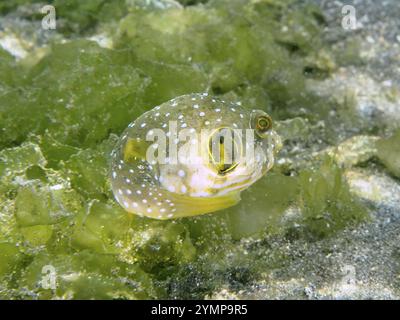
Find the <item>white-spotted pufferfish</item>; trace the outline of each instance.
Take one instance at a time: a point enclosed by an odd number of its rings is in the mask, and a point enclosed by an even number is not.
[[[143,216],[159,219],[167,219],[198,215],[217,211],[237,204],[240,200],[240,193],[262,177],[274,165],[274,157],[281,147],[281,139],[272,127],[272,121],[268,114],[260,110],[248,110],[239,103],[229,103],[204,93],[180,96],[162,104],[145,113],[131,123],[123,133],[112,154],[110,177],[113,192],[118,203],[127,211]]]

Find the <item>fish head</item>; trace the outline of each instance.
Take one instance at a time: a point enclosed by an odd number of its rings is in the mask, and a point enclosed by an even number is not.
[[[217,98],[194,95],[191,99],[177,100],[178,121],[174,126],[176,130],[171,130],[166,134],[170,137],[175,136],[174,140],[169,139],[167,143],[168,150],[166,154],[171,156],[170,145],[175,144],[176,157],[168,157],[168,161],[159,165],[160,173],[160,182],[167,190],[195,197],[215,197],[242,191],[250,186],[272,168],[275,157],[282,145],[279,135],[274,131],[271,117],[265,112],[261,110],[249,110],[239,104],[226,102]]]

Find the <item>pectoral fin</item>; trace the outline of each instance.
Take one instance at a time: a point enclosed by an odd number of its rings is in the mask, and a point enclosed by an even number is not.
[[[136,139],[128,138],[127,142],[126,143],[123,148],[123,158],[125,162],[129,162],[140,159],[141,160],[145,160],[146,158],[146,152],[150,144],[148,141],[145,141],[141,139]]]

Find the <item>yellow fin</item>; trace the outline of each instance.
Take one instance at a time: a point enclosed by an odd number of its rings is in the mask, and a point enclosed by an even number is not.
[[[172,218],[176,218],[192,216],[205,214],[217,211],[236,205],[240,200],[240,192],[233,192],[232,194],[214,197],[191,197],[186,195],[182,195],[173,193],[169,193],[166,195],[174,204],[173,208],[177,209],[173,214]]]

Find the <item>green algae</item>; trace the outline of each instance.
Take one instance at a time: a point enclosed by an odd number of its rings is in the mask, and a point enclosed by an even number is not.
[[[383,138],[377,142],[377,155],[379,159],[386,167],[390,173],[399,178],[400,176],[400,130],[397,130],[393,135],[387,138]]]
[[[33,298],[40,299],[48,299],[54,296],[66,299],[116,299],[120,298],[137,299],[142,299],[154,297],[155,293],[147,289],[152,287],[151,280],[141,269],[136,266],[130,265],[129,268],[124,264],[117,261],[113,256],[96,254],[86,251],[82,251],[78,253],[66,255],[64,254],[50,256],[44,253],[38,254],[35,260],[25,269],[20,281],[19,285],[30,291],[26,292]],[[37,289],[37,284],[42,281],[43,271],[42,273],[43,266],[53,266],[58,274],[57,289],[47,288],[41,288]],[[117,273],[119,277],[112,276],[112,273]],[[23,294],[21,298],[29,298]]]
[[[342,170],[336,165],[332,159],[326,158],[317,170],[307,169],[299,173],[299,178],[301,198],[301,209],[303,222],[301,226],[314,237],[319,238],[331,235],[342,229],[347,225],[354,225],[365,220],[369,215],[362,203],[350,193],[349,187],[343,176]]]
[[[15,214],[17,222],[21,226],[29,226],[53,224],[71,215],[80,207],[79,198],[77,200],[77,194],[72,190],[67,191],[63,190],[62,186],[52,187],[44,186],[39,183],[34,183],[38,180],[20,188],[15,199]]]
[[[241,101],[245,107],[268,110],[275,118],[286,120],[276,125],[290,145],[302,140],[308,153],[312,127],[316,122],[327,118],[330,105],[307,90],[307,78],[323,79],[337,66],[327,53],[319,33],[324,20],[316,7],[285,1],[231,1],[181,1],[185,8],[162,1],[116,1],[109,4],[103,1],[53,1],[61,20],[58,31],[66,40],[49,43],[44,57],[31,65],[18,64],[7,52],[0,50],[0,285],[2,297],[40,299],[52,298],[81,299],[202,298],[224,285],[238,291],[264,274],[287,263],[279,249],[272,246],[274,236],[311,240],[327,237],[366,219],[367,211],[350,192],[341,168],[330,160],[308,167],[302,163],[289,169],[280,166],[241,195],[243,199],[237,206],[216,214],[175,221],[156,221],[127,214],[114,201],[107,181],[109,156],[118,136],[130,121],[157,104],[186,93],[209,92],[234,101]],[[395,159],[391,153],[397,137],[381,142],[382,160],[394,174],[398,175]],[[42,268],[47,265],[54,266],[57,277],[57,288],[53,290],[41,288]],[[114,48],[104,48],[84,37],[103,30],[111,37]],[[17,7],[2,4],[0,10],[3,14]],[[248,238],[257,241],[252,245],[245,244]]]

